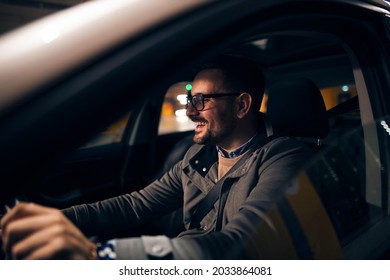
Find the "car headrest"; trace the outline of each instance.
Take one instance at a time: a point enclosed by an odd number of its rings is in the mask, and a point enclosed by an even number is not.
[[[277,82],[270,86],[268,93],[268,98],[266,116],[271,123],[274,131],[286,133],[292,136],[299,137],[306,137],[320,139],[325,138],[329,132],[329,123],[327,117],[325,104],[320,91],[316,85],[309,79],[302,78],[287,80]]]

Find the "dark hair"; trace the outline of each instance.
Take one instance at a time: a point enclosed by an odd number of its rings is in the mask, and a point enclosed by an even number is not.
[[[246,58],[239,56],[227,54],[223,54],[213,58],[202,65],[198,70],[198,72],[209,69],[217,69],[221,70],[224,76],[224,81],[229,90],[236,92],[247,92],[252,96],[253,102],[253,107],[259,110],[264,93],[265,84],[265,80],[263,72],[255,62]]]

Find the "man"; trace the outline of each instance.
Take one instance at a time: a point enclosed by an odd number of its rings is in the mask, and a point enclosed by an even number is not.
[[[187,116],[196,124],[193,145],[181,160],[159,179],[140,191],[92,204],[72,207],[61,211],[32,204],[19,203],[1,221],[4,248],[13,258],[22,259],[81,259],[98,258],[139,259],[156,258],[199,259],[244,258],[264,256],[257,249],[255,234],[257,229],[267,220],[267,211],[281,195],[292,177],[311,154],[311,150],[303,144],[288,137],[276,137],[267,132],[266,120],[259,112],[264,89],[264,76],[254,63],[239,57],[225,55],[217,58],[204,66],[195,76],[191,92],[188,96]],[[110,240],[99,247],[85,236],[125,232],[158,218],[183,206],[183,222],[186,229],[176,238],[170,239],[164,236],[146,236]],[[215,199],[205,195],[215,189]],[[205,197],[212,202],[204,203]]]

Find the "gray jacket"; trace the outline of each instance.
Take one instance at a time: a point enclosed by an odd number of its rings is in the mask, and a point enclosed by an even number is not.
[[[243,162],[241,167],[224,177],[219,197],[213,208],[195,228],[190,228],[191,218],[198,204],[215,184],[217,180],[218,160],[215,146],[193,145],[188,151],[182,160],[172,167],[168,172],[145,188],[139,191],[95,203],[76,206],[63,210],[66,216],[70,219],[87,235],[95,235],[127,231],[159,218],[165,214],[182,207],[185,230],[177,237],[170,239],[165,236],[145,236],[130,238],[116,239],[116,251],[118,259],[172,258],[179,259],[230,259],[256,257],[257,252],[248,252],[249,248],[256,248],[252,236],[257,228],[264,222],[267,210],[280,197],[292,178],[312,154],[312,150],[305,144],[288,137],[278,137],[255,149],[247,151],[252,154]],[[259,134],[254,141],[264,141],[265,135]],[[216,230],[216,224],[221,226]]]

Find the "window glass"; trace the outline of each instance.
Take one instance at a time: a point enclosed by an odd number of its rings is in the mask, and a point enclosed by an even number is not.
[[[356,86],[353,84],[344,84],[338,86],[322,88],[321,91],[326,107],[327,111],[328,110],[350,99],[355,96],[357,96]]]
[[[370,149],[369,144],[365,139],[368,126],[355,129],[344,135],[339,141],[337,146],[328,147],[316,156],[312,164],[306,169],[306,173],[309,175],[311,183],[316,189],[331,220],[342,245],[346,244],[356,237],[361,232],[367,230],[382,218],[387,205],[383,204],[383,197],[387,192],[386,180],[378,180],[376,185],[367,183],[367,176],[377,170],[381,170],[384,179],[387,175],[388,169],[386,163],[386,159],[379,154]],[[371,133],[370,138],[377,139],[379,143],[383,143],[388,142],[389,134],[389,118],[380,121],[381,126],[375,124],[369,125],[372,127],[380,127],[379,129],[370,129]],[[372,193],[376,193],[376,196],[380,199],[372,200]],[[387,145],[380,145],[381,149],[388,149]],[[382,151],[381,155],[387,155],[389,151]],[[366,164],[370,162],[375,162],[375,165]],[[372,151],[367,154],[367,150]]]
[[[119,143],[121,140],[127,124],[130,114],[130,112],[123,117],[119,120],[110,125],[108,128],[101,132],[95,137],[90,141],[81,148],[88,148],[115,143]]]
[[[192,121],[186,116],[186,96],[187,94],[186,85],[191,82],[181,82],[173,85],[169,88],[165,96],[164,101],[162,106],[161,115],[159,126],[159,135],[177,132],[182,132],[192,130],[194,129],[194,125]]]
[[[187,93],[186,86],[191,83],[185,80],[184,82],[180,82],[173,85],[167,90],[162,106],[159,127],[158,133],[161,135],[170,133],[190,131],[194,129],[194,124],[186,115],[186,97]],[[120,142],[126,127],[130,114],[129,112],[122,118],[111,125],[106,129],[100,133],[93,139],[81,148],[88,148]]]
[[[327,87],[320,89],[327,111],[328,110],[356,96],[357,96],[357,92],[356,87],[354,84],[342,84],[344,85],[333,86],[331,87]],[[264,95],[261,106],[260,110],[261,112],[266,113],[267,102],[268,98],[267,92],[265,92]]]

